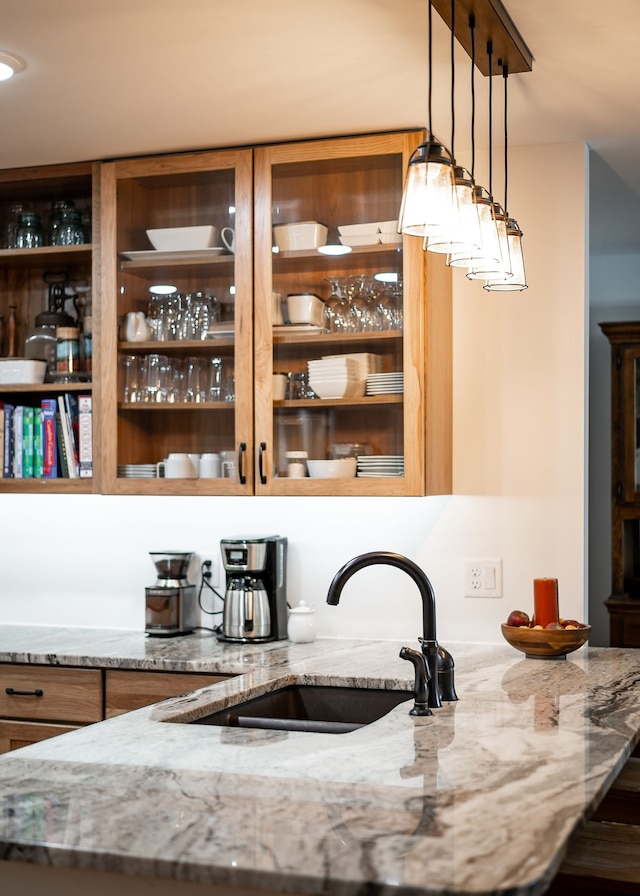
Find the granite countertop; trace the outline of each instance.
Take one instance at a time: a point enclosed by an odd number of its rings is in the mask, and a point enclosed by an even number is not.
[[[562,859],[568,839],[608,789],[638,739],[640,728],[640,651],[584,647],[563,661],[532,660],[505,645],[446,644],[455,658],[458,702],[445,704],[429,718],[409,717],[407,702],[367,727],[342,735],[236,729],[181,724],[233,702],[239,693],[253,696],[291,682],[358,685],[402,689],[412,685],[413,668],[398,657],[401,642],[321,639],[311,644],[223,645],[207,634],[159,641],[137,633],[5,626],[0,630],[0,661],[234,673],[235,678],[0,756],[0,860],[0,870],[28,863],[272,891],[350,896],[363,892],[432,896],[459,894],[539,894],[545,890]]]

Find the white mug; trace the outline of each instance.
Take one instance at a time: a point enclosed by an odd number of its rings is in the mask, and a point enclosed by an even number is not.
[[[200,457],[198,472],[199,478],[221,478],[221,459],[219,453],[203,453]]]
[[[236,455],[234,450],[224,450],[219,452],[221,463],[221,473],[223,478],[236,478]]]
[[[273,401],[279,401],[284,400],[286,395],[286,389],[288,381],[288,374],[284,373],[274,373],[272,380],[273,384],[272,388],[273,392]]]
[[[156,467],[158,477],[171,478],[195,478],[197,474],[196,469],[189,455],[185,453],[170,453],[167,458],[157,463]]]
[[[126,341],[131,342],[140,342],[148,340],[150,334],[149,327],[144,312],[131,312],[126,315],[125,321],[124,332]]]
[[[233,228],[229,227],[224,227],[220,232],[220,237],[223,243],[227,250],[233,254],[235,253],[235,232]]]

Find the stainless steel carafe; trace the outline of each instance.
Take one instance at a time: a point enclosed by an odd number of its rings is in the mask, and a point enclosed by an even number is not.
[[[265,639],[271,635],[271,618],[268,594],[261,579],[250,576],[236,576],[228,580],[225,596],[223,619],[223,631],[226,638],[241,640]]]

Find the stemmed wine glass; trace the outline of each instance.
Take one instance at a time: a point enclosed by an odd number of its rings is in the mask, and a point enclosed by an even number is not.
[[[346,283],[344,278],[336,276],[328,276],[323,278],[330,283],[331,293],[325,301],[325,313],[327,328],[332,332],[345,332],[353,329],[353,322],[350,313],[350,309],[348,300],[346,296]]]

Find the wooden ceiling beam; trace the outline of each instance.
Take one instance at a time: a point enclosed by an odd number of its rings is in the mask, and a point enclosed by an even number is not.
[[[475,63],[484,76],[489,76],[489,62],[487,52],[487,45],[490,40],[493,44],[492,63],[492,75],[502,74],[502,65],[507,65],[509,74],[521,72],[531,71],[533,66],[533,56],[504,6],[500,0],[455,0],[455,24],[454,35],[471,58],[470,14],[475,15]],[[451,30],[451,0],[432,0],[433,7]]]

